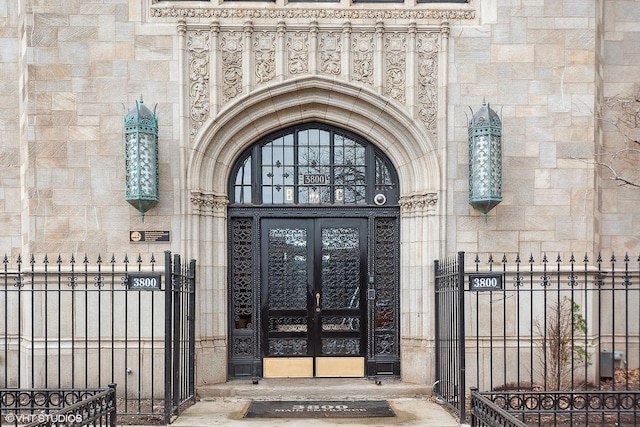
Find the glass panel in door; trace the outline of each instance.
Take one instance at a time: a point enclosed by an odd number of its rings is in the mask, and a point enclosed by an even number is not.
[[[310,221],[305,220],[264,220],[262,233],[262,272],[263,290],[262,294],[263,316],[263,377],[313,377],[313,342],[309,339],[314,333],[309,329],[313,326],[309,321],[309,287],[312,280],[312,246],[308,245]]]
[[[269,219],[263,221],[262,267],[263,289],[263,365],[265,377],[347,376],[364,376],[364,358],[366,342],[366,321],[362,288],[366,274],[366,255],[364,242],[366,241],[366,220],[350,219],[284,220]]]
[[[316,313],[319,323],[318,328],[316,360],[316,376],[364,376],[364,349],[366,341],[363,334],[365,323],[362,287],[366,264],[366,255],[362,241],[366,241],[366,237],[363,220],[333,219],[331,220],[318,220],[321,265],[318,288],[321,293],[320,310]]]

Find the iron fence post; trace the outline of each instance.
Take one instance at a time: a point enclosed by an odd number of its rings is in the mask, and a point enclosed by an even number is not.
[[[441,349],[440,340],[440,318],[439,295],[440,273],[440,265],[439,260],[434,260],[434,297],[435,333],[435,381],[433,387],[434,388],[433,393],[439,394],[437,390],[437,385],[441,377],[441,358],[440,353]]]
[[[458,324],[459,368],[460,384],[458,390],[458,400],[460,407],[460,417],[461,423],[466,423],[466,384],[465,377],[466,373],[465,364],[465,318],[464,314],[465,308],[464,298],[465,284],[465,278],[464,251],[458,251],[458,302],[459,306],[458,313]]]
[[[192,259],[190,262],[189,269],[190,290],[189,295],[189,318],[188,316],[189,324],[189,385],[188,389],[194,403],[196,399],[195,394],[195,336],[196,300],[196,260]]]
[[[165,251],[165,349],[164,353],[165,358],[164,387],[164,425],[170,424],[172,400],[172,312],[172,290],[173,286],[172,275],[171,251]]]
[[[117,425],[117,394],[117,390],[116,389],[117,385],[114,383],[108,385],[109,388],[112,389],[112,395],[113,411],[110,417],[109,418],[109,423],[110,427],[116,427]]]
[[[472,427],[477,427],[478,423],[476,417],[476,412],[474,406],[475,401],[474,398],[476,394],[479,390],[477,386],[474,386],[470,387],[470,425]],[[465,422],[461,418],[461,423]]]
[[[181,259],[179,254],[174,254],[174,258],[173,273],[176,278],[174,289],[173,304],[173,353],[172,357],[173,367],[173,382],[172,395],[173,399],[172,404],[173,409],[177,411],[180,404],[180,365],[181,333],[182,321],[181,316],[182,294],[184,287],[183,278],[181,274],[182,269],[181,264]]]

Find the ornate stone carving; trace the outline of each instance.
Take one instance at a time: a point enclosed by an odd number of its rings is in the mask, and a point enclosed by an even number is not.
[[[436,193],[428,193],[424,194],[419,194],[408,196],[402,196],[399,203],[402,211],[425,211],[431,214],[435,213],[435,208],[438,201],[438,197]]]
[[[352,63],[353,79],[369,85],[373,85],[373,71],[374,67],[373,54],[374,50],[373,33],[360,32],[352,34]]]
[[[430,131],[433,137],[437,138],[437,123],[438,91],[437,81],[439,40],[437,33],[423,33],[418,35],[417,43],[418,57],[418,97],[417,101],[418,113],[420,117]]]
[[[400,20],[404,19],[417,21],[424,20],[450,21],[475,19],[475,10],[447,10],[427,9],[419,10],[412,8],[387,10],[369,9],[299,9],[281,8],[277,9],[243,8],[232,9],[226,8],[217,8],[215,4],[202,3],[199,7],[180,7],[177,3],[161,4],[157,0],[153,0],[150,10],[150,17],[183,19],[189,18],[246,19],[264,19],[268,20],[285,19],[327,19],[331,20],[386,19]]]
[[[196,212],[202,214],[213,211],[217,211],[225,213],[228,202],[228,198],[225,196],[209,193],[205,193],[193,191],[191,194],[191,202]]]
[[[222,33],[221,37],[220,48],[222,56],[222,94],[223,102],[226,103],[240,95],[242,91],[242,52],[243,46],[242,37],[242,33],[231,31]]]
[[[188,33],[187,42],[189,74],[190,122],[190,135],[194,136],[200,128],[209,115],[209,60],[210,34],[205,31],[193,31]]]
[[[253,19],[224,26],[216,20],[207,30],[200,25],[187,26],[183,20],[178,25],[178,31],[187,36],[188,76],[190,119],[190,137],[194,137],[206,120],[210,119],[212,105],[217,109],[261,85],[280,79],[285,79],[312,73],[318,73],[373,87],[402,104],[415,113],[430,132],[433,138],[437,140],[438,112],[438,60],[441,38],[447,36],[448,24],[441,24],[440,28],[433,26],[422,28],[413,21],[407,24],[407,31],[397,28],[388,32],[380,19],[374,27],[344,22],[341,29],[332,24],[326,27],[311,19],[307,29],[288,29],[283,20],[254,27]],[[211,75],[216,72],[216,86],[212,88]],[[215,96],[214,103],[209,97]],[[213,65],[217,70],[210,70]]]
[[[333,75],[341,75],[341,56],[342,42],[340,33],[330,32],[321,32],[319,40],[320,62],[320,72]]]
[[[275,32],[266,31],[255,34],[254,46],[255,75],[257,84],[265,83],[274,79],[275,75]]]
[[[288,67],[289,73],[293,75],[302,74],[309,72],[309,52],[308,33],[300,32],[296,32],[288,34],[287,46],[288,50]]]
[[[397,33],[386,34],[385,46],[386,50],[385,93],[400,102],[405,104],[406,98],[406,35]]]

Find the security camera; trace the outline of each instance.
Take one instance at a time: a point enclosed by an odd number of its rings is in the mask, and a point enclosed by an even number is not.
[[[386,196],[383,194],[378,194],[374,196],[374,203],[379,206],[384,205],[386,202]]]

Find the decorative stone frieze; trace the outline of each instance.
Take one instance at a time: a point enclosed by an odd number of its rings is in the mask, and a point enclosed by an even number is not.
[[[179,33],[186,38],[190,116],[190,136],[193,140],[203,123],[227,104],[267,83],[300,77],[311,74],[330,76],[367,87],[405,106],[407,114],[423,122],[433,139],[437,141],[438,94],[438,67],[442,34],[449,29],[447,23],[422,26],[413,21],[404,26],[388,26],[381,19],[366,26],[349,22],[325,24],[312,19],[305,26],[298,22],[295,26],[284,20],[258,25],[252,20],[230,24],[213,21],[207,29],[201,25],[190,25],[183,21],[178,24]]]
[[[264,31],[256,34],[254,41],[254,54],[255,72],[256,84],[267,83],[275,78],[275,48],[276,32],[272,31]]]
[[[243,77],[242,60],[242,50],[243,48],[242,33],[235,31],[227,31],[221,34],[221,44],[220,48],[222,63],[222,99],[224,104],[242,94],[242,81]]]
[[[437,77],[438,69],[438,62],[439,40],[438,34],[434,33],[422,33],[417,36],[418,64],[418,88],[417,107],[420,118],[431,132],[432,136],[437,137],[437,127],[438,81]]]
[[[188,63],[190,110],[190,135],[193,137],[198,131],[204,122],[209,116],[209,81],[210,77],[209,64],[210,34],[208,31],[192,31],[188,33],[187,47],[189,56]]]
[[[386,57],[385,90],[386,94],[404,104],[406,100],[406,76],[407,38],[406,34],[396,32],[386,35],[385,46]]]
[[[319,37],[320,72],[331,75],[340,75],[342,70],[341,63],[341,59],[342,41],[340,33],[332,31],[320,32]]]
[[[226,214],[226,210],[228,203],[228,197],[211,193],[207,193],[192,191],[191,196],[191,203],[196,214],[204,215],[211,214],[218,212],[222,214]]]
[[[309,34],[305,32],[297,31],[288,34],[287,48],[288,50],[288,72],[292,75],[297,75],[309,73]]]
[[[151,17],[184,19],[189,18],[238,19],[263,19],[267,20],[288,19],[313,19],[364,20],[368,19],[379,20],[435,20],[439,21],[472,20],[476,17],[475,10],[466,9],[450,10],[405,8],[407,9],[324,9],[258,8],[220,8],[213,4],[204,3],[198,7],[182,7],[174,3],[153,1],[150,11]]]
[[[359,32],[352,35],[352,59],[353,57],[352,67],[353,71],[352,76],[354,80],[370,85],[373,85],[373,70],[374,62],[373,58],[374,48],[373,33]]]
[[[416,211],[420,211],[425,212],[429,214],[436,214],[436,206],[438,201],[438,197],[436,193],[427,193],[423,194],[418,194],[407,196],[402,196],[399,202],[402,212]]]

